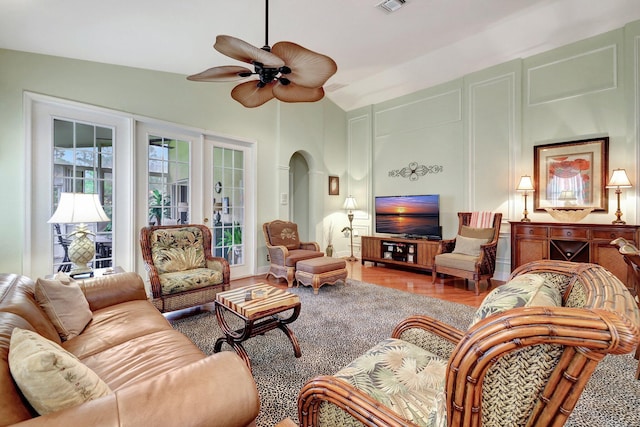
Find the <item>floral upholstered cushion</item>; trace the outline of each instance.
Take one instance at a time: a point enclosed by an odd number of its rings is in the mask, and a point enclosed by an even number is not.
[[[205,268],[198,268],[185,271],[179,271],[160,274],[159,277],[163,295],[168,295],[188,290],[201,288],[213,285],[221,284],[223,281],[223,276],[222,271]]]
[[[165,229],[154,230],[151,237],[151,250],[153,262],[157,269],[159,274],[182,271],[206,267],[203,237],[202,231],[196,227],[183,227],[185,228]]]
[[[476,312],[470,326],[493,314],[502,312],[512,308],[534,306],[562,306],[562,296],[559,289],[555,284],[548,281],[542,275],[530,273],[517,276],[504,285],[498,287],[485,297],[482,304]]]
[[[389,338],[381,342],[333,376],[351,384],[406,419],[419,425],[432,426],[446,426],[445,374],[448,362],[417,346],[401,340]],[[353,421],[347,414],[333,406],[326,404],[321,406],[319,416],[321,421],[319,425],[352,425]]]

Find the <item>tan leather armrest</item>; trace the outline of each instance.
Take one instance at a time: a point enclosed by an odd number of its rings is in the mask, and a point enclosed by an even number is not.
[[[128,272],[87,279],[77,281],[89,303],[91,311],[93,311],[123,302],[134,300],[147,300],[147,295],[145,289],[143,279],[136,273]]]
[[[38,417],[16,425],[29,426],[65,427],[79,425],[98,427],[155,426],[171,427],[208,426],[218,425],[227,427],[246,426],[252,424],[259,412],[259,399],[257,390],[251,374],[244,362],[233,352],[226,351],[213,355],[191,364],[168,372],[151,380],[118,390],[114,394],[65,410]]]

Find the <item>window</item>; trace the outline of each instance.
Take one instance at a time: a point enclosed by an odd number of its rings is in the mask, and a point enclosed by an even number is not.
[[[53,204],[51,212],[55,211],[62,192],[98,194],[103,207],[109,218],[113,218],[113,129],[92,124],[57,119],[53,119],[53,175],[52,184]],[[111,222],[87,224],[94,235],[96,254],[92,263],[94,268],[112,267],[112,249],[113,223]],[[68,247],[71,240],[67,236],[75,229],[75,224],[54,224],[52,228],[53,234],[53,271],[69,271],[72,267],[68,257]]]

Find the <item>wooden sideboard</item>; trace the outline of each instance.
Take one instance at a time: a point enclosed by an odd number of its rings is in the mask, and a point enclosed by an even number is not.
[[[609,243],[620,236],[637,245],[640,241],[640,226],[634,225],[590,224],[568,223],[514,222],[511,223],[511,270],[528,262],[543,259],[561,260],[596,263],[603,266],[630,288],[634,288],[634,275],[618,251],[618,247]]]
[[[435,256],[439,246],[439,241],[435,241],[423,239],[408,239],[389,237],[361,236],[361,261],[363,265],[367,260],[375,264],[380,263],[399,266],[408,268],[431,271],[433,266]]]

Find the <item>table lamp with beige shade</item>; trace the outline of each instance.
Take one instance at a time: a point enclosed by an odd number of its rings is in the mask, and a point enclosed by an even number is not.
[[[98,194],[72,193],[62,193],[56,210],[53,215],[47,223],[78,224],[75,230],[68,234],[74,238],[69,247],[68,252],[69,258],[73,264],[72,270],[68,273],[71,277],[87,274],[91,275],[93,271],[87,264],[94,258],[95,252],[95,243],[87,236],[95,234],[87,228],[87,223],[105,222],[110,221],[101,204]]]
[[[531,222],[531,219],[528,218],[527,202],[528,192],[535,192],[531,176],[527,175],[522,176],[516,189],[516,191],[520,191],[524,193],[524,206],[523,217],[520,222]]]
[[[631,188],[632,186],[628,177],[625,170],[620,168],[614,170],[611,177],[609,182],[605,188],[616,188],[615,192],[617,197],[617,209],[615,214],[617,218],[611,223],[621,225],[626,224],[626,222],[621,219],[622,213],[620,207],[620,200],[621,188]]]

